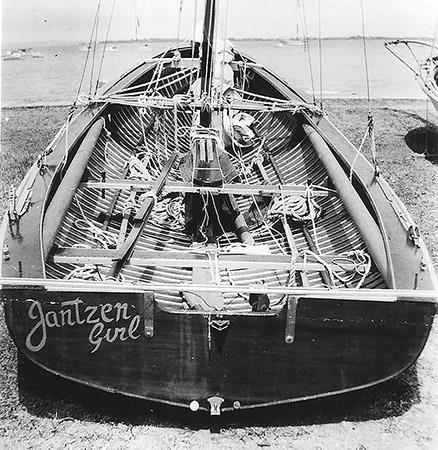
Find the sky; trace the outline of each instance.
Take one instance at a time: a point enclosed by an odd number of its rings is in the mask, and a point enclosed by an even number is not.
[[[67,42],[88,42],[98,0],[2,0],[2,35],[3,45],[19,43],[45,44]],[[99,39],[103,40],[106,33],[112,2],[115,1],[114,14],[109,39],[133,39],[135,35],[136,16],[140,24],[138,38],[173,38],[177,36],[180,6],[182,2],[181,27],[180,38],[190,38],[193,34],[193,25],[195,17],[195,5],[198,5],[197,20],[202,17],[203,0],[99,0],[102,2]],[[226,30],[228,37],[243,38],[247,37],[270,38],[295,37],[297,25],[297,0],[220,0],[220,23],[217,29]],[[371,36],[406,37],[433,37],[438,17],[438,0],[363,0],[365,15],[365,33]],[[361,34],[361,0],[301,0],[304,5],[309,36],[318,36],[319,4],[321,13],[321,37],[341,37]]]

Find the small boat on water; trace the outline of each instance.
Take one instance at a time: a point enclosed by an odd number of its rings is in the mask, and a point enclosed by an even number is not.
[[[304,40],[298,38],[296,39],[286,39],[288,40],[283,39],[279,41],[274,44],[274,47],[278,47],[281,48],[289,46],[304,46],[305,44]]]
[[[426,42],[411,40],[398,40],[393,41],[388,41],[384,43],[385,47],[389,51],[414,73],[416,79],[424,93],[428,96],[438,114],[438,47]],[[406,54],[402,54],[401,49],[407,50]]]
[[[170,49],[139,65],[97,94],[62,128],[52,143],[42,152],[16,191],[11,186],[9,207],[3,223],[0,240],[3,250],[0,278],[8,328],[20,352],[32,362],[57,375],[95,388],[217,415],[227,411],[293,402],[361,389],[392,378],[414,363],[426,343],[436,310],[437,285],[433,267],[415,222],[382,176],[304,94],[226,42],[214,42],[216,0],[206,0],[202,41]]]
[[[3,55],[2,56],[2,60],[23,60],[23,58],[21,52],[17,51],[8,51]]]
[[[43,54],[36,52],[31,48],[19,48],[21,49],[11,50],[6,52],[2,57],[3,60],[22,60],[26,58],[43,58]]]

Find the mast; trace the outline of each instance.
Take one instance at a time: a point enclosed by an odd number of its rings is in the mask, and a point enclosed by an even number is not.
[[[201,95],[205,94],[209,95],[211,91],[213,71],[214,69],[213,53],[216,16],[216,0],[206,0],[203,31],[203,39],[201,47]],[[202,111],[200,117],[200,125],[206,127],[211,127],[211,111]]]

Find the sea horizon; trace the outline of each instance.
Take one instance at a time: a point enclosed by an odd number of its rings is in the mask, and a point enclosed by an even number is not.
[[[7,48],[31,48],[59,46],[87,45],[89,41],[83,40],[72,40],[30,41],[6,41],[3,36],[1,40],[2,52]],[[127,39],[123,38],[107,40],[106,42],[115,44],[119,43],[152,42],[176,42],[178,38],[175,36],[173,37],[144,37]],[[303,41],[303,37],[289,36],[265,37],[266,38],[248,36],[250,37],[229,37],[229,41],[237,41],[241,42],[254,41],[267,42],[287,40],[288,41]],[[421,36],[383,36],[371,35],[364,38],[367,40],[408,40],[433,41],[433,37]],[[324,41],[363,40],[363,36],[359,35],[352,35],[350,36],[327,36],[319,38],[318,36],[309,36],[306,40],[313,41],[317,41],[320,39]],[[100,40],[98,44],[104,44],[105,40]]]

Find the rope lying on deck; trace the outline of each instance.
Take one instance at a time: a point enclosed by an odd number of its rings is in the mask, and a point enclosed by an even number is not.
[[[314,199],[310,196],[302,197],[304,196],[292,196],[284,197],[283,195],[280,197],[276,197],[266,217],[271,221],[275,221],[286,216],[296,221],[304,222],[317,220],[322,215],[322,209]]]
[[[336,286],[336,280],[340,281],[343,285],[347,286],[347,283],[351,282],[358,273],[361,277],[360,279],[354,288],[359,289],[363,284],[371,269],[371,258],[369,254],[361,250],[350,251],[339,254],[336,259],[333,259],[332,262],[342,268],[344,264],[348,263],[354,266],[354,270],[345,276],[341,276],[338,272],[332,270],[329,264],[325,260],[323,255],[315,253],[309,250],[306,250],[300,253],[304,258],[305,265],[308,257],[313,258],[322,264],[326,269],[331,281],[331,285],[326,287],[332,288]],[[360,267],[365,265],[365,269],[361,272]]]

